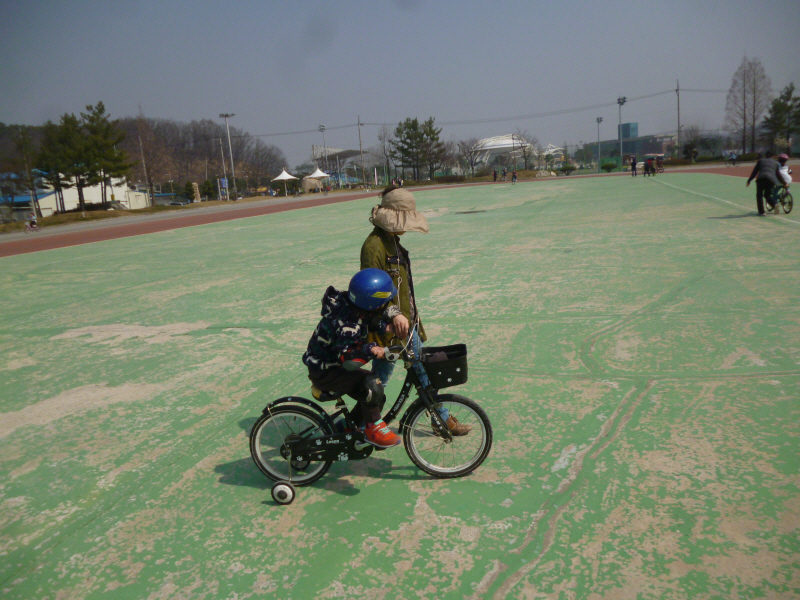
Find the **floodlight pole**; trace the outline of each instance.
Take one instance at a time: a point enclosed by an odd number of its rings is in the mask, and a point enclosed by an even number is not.
[[[225,193],[227,200],[230,200],[230,194],[229,192],[230,188],[227,181],[227,176],[224,158],[224,154],[222,138],[221,136],[219,137],[221,154],[221,159],[223,171],[223,176],[226,181]]]
[[[238,194],[236,186],[235,173],[234,163],[229,129],[228,118],[236,115],[232,113],[223,113],[218,116],[225,119],[228,140],[232,171],[232,175],[234,191],[234,199],[238,199]]]
[[[677,122],[678,126],[677,131],[677,142],[679,153],[681,146],[681,135],[680,112],[680,93],[679,80],[676,80],[677,110]]]
[[[327,150],[324,133],[326,129],[326,127],[323,123],[318,126],[318,130],[322,133],[323,141],[323,152],[325,159],[326,173],[328,169]]]
[[[600,124],[603,120],[603,118],[601,117],[597,117],[596,120],[597,124],[598,136],[598,174],[601,171],[600,166],[601,161],[600,156]]]
[[[362,181],[362,185],[366,184],[364,167],[363,156],[363,150],[361,136],[361,129],[360,116],[359,114],[358,119],[359,144],[361,159]]]
[[[619,125],[618,131],[619,145],[620,167],[620,171],[622,171],[623,161],[622,147],[621,124],[621,110],[622,106],[626,103],[627,97],[618,97],[617,102],[619,106]]]

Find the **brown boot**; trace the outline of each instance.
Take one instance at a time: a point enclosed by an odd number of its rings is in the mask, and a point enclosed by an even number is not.
[[[452,435],[457,437],[467,435],[471,431],[471,427],[467,425],[460,423],[454,416],[450,415],[447,420],[446,423],[451,434]]]

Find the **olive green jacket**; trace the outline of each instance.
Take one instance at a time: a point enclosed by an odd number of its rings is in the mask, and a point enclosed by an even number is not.
[[[398,294],[391,300],[392,304],[398,305],[403,315],[407,317],[410,323],[409,328],[413,327],[414,320],[418,315],[415,299],[410,261],[408,251],[400,244],[399,237],[376,226],[373,231],[366,239],[361,250],[360,269],[377,268],[387,272],[398,290]],[[385,346],[391,342],[391,336],[371,333],[369,339]],[[420,338],[423,342],[427,339],[420,320],[419,331]]]

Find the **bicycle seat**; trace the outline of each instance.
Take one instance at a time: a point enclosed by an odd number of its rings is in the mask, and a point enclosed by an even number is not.
[[[324,391],[313,385],[311,387],[312,395],[316,401],[324,402],[336,400],[342,397],[342,393],[328,392]]]

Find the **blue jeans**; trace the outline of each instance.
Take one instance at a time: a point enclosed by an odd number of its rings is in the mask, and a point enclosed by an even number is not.
[[[381,359],[373,359],[372,372],[376,374],[381,380],[385,389],[390,378],[395,366],[392,362]],[[417,375],[423,388],[428,388],[431,384],[426,372],[420,362],[415,362],[412,367]],[[415,328],[412,335],[411,347],[418,361],[421,357],[422,343],[419,337],[418,332]],[[450,411],[446,408],[440,407],[438,411],[443,420],[447,420]]]

